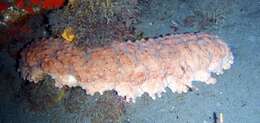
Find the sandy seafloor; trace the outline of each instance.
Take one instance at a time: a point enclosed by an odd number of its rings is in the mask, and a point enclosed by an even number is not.
[[[224,123],[260,123],[260,22],[260,0],[225,0],[232,3],[230,7],[225,7],[219,0],[213,1],[215,7],[225,11],[223,15],[225,17],[212,28],[200,30],[215,34],[224,39],[231,48],[235,59],[231,69],[227,71],[222,75],[217,77],[218,82],[214,85],[207,85],[196,82],[194,82],[199,89],[198,91],[194,91],[184,94],[174,94],[168,89],[161,97],[154,100],[150,98],[137,98],[136,104],[128,104],[126,110],[124,118],[126,123],[214,123],[213,113],[224,113]],[[47,111],[38,113],[32,112],[26,112],[21,108],[22,106],[10,96],[13,93],[10,84],[19,86],[20,80],[19,75],[13,76],[12,74],[15,70],[16,66],[16,62],[9,57],[7,53],[1,51],[0,56],[0,70],[1,74],[0,91],[0,122],[15,123],[27,123],[31,122],[35,123],[58,122],[90,122],[88,118],[78,113],[66,113],[59,108],[54,108]],[[187,4],[183,4],[174,0],[161,0],[142,16],[141,22],[136,25],[136,29],[143,31],[146,36],[157,36],[160,34],[173,33],[173,29],[169,27],[174,24],[179,28],[178,33],[185,32],[190,32],[199,31],[195,28],[187,28],[178,23],[185,16],[190,15],[190,8]],[[203,4],[207,5],[207,0],[193,0],[203,8],[208,8]],[[12,79],[2,79],[12,75]],[[163,16],[165,16],[163,20],[158,19]]]

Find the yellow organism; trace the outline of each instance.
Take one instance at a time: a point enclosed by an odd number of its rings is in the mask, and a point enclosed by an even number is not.
[[[74,42],[76,38],[75,33],[73,29],[74,28],[68,27],[66,27],[63,32],[62,35],[62,36],[66,41],[70,42]]]
[[[76,7],[76,6],[79,2],[76,0],[68,0],[68,6],[72,9]]]

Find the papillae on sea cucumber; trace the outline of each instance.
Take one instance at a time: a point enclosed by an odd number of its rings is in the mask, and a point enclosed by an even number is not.
[[[45,75],[48,75],[55,79],[55,86],[60,87],[66,85],[70,87],[79,86],[86,90],[87,93],[92,95],[97,92],[102,93],[107,90],[116,90],[120,96],[125,96],[128,100],[132,100],[146,92],[153,98],[160,97],[161,93],[165,92],[165,88],[168,87],[174,92],[180,93],[187,92],[190,88],[194,88],[191,81],[200,81],[209,84],[214,84],[217,80],[211,76],[212,72],[218,75],[223,73],[223,70],[229,69],[233,61],[233,56],[229,48],[226,43],[216,36],[203,33],[191,33],[189,34],[183,34],[171,35],[155,39],[139,40],[134,43],[130,41],[126,42],[114,42],[110,45],[96,48],[78,48],[69,43],[67,43],[61,39],[53,39],[53,38],[37,41],[27,46],[21,53],[20,68],[22,77],[33,82],[37,82],[43,79]]]

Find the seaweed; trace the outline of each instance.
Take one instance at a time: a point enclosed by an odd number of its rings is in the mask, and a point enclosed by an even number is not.
[[[74,113],[80,113],[79,117],[89,117],[92,123],[120,123],[124,119],[125,107],[125,102],[123,98],[117,95],[115,91],[107,91],[102,95],[96,94],[92,96],[86,94],[83,89],[76,87],[77,88],[72,88],[69,92],[69,93],[65,99],[64,103],[65,109],[67,112]]]
[[[92,122],[93,123],[118,123],[122,122],[125,111],[125,102],[119,96],[114,94],[116,92],[114,91],[107,91],[97,100],[95,105],[92,107],[91,108],[89,113],[87,114],[89,115]]]
[[[36,84],[31,83],[27,83],[27,82],[22,85],[20,92],[21,93],[20,96],[25,105],[25,109],[29,109],[29,111],[37,112],[41,112],[46,111],[56,106],[64,99],[66,92],[66,90],[64,89],[59,89],[54,86],[54,80],[53,80],[49,77],[42,81]]]
[[[208,1],[201,1],[206,3],[203,7],[199,2],[188,0],[183,1],[188,5],[191,10],[192,15],[186,16],[183,20],[183,25],[187,27],[193,27],[197,29],[198,31],[209,30],[217,30],[218,28],[219,27],[224,24],[225,20],[230,12],[232,12],[228,6],[232,6],[232,4],[231,2],[226,0],[222,1],[214,1],[216,2]],[[223,2],[223,7],[219,8],[221,7],[216,8],[215,5],[220,3],[217,2]]]
[[[137,2],[130,1],[126,0],[77,0],[79,1],[73,0],[69,0],[67,5],[64,8],[54,11],[48,15],[51,29],[54,35],[60,36],[61,33],[65,28],[70,27],[74,29],[77,36],[76,46],[88,45],[95,46],[105,45],[113,41],[117,40],[121,41],[131,39],[135,39],[135,30],[133,30],[133,25],[136,21],[138,16],[138,10],[136,6]]]

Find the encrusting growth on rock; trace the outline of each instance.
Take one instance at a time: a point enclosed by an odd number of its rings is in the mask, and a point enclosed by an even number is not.
[[[71,44],[65,42],[61,39],[45,39],[33,43],[24,49],[22,53],[22,58],[20,64],[20,68],[23,78],[35,82],[37,82],[43,79],[45,75],[50,75],[56,82],[56,87],[60,87],[67,85],[70,87],[75,86],[79,86],[86,90],[87,94],[93,94],[97,92],[103,93],[104,91],[113,89],[117,91],[120,96],[126,96],[127,100],[132,100],[146,92],[153,98],[160,96],[167,86],[174,92],[183,93],[181,92],[186,92],[191,88],[193,88],[192,81],[200,81],[209,84],[213,84],[217,81],[211,75],[211,73],[222,74],[224,70],[229,69],[233,61],[233,56],[227,45],[218,37],[204,33],[181,34],[166,36],[161,38],[136,41],[135,43],[129,41],[127,42],[121,42],[115,41],[110,45],[104,47],[79,49]]]

